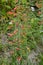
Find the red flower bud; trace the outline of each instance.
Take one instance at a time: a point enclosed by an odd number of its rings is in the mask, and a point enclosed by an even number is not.
[[[21,61],[21,57],[19,57],[16,59],[20,62]]]

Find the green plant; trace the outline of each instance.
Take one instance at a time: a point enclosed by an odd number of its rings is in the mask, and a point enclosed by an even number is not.
[[[29,0],[1,0],[0,3],[0,31],[1,40],[2,42],[3,40],[3,39],[6,41],[7,40],[6,44],[5,42],[1,43],[3,42],[0,43],[0,51],[4,51],[0,59],[0,63],[1,61],[0,65],[25,65],[25,61],[27,65],[31,65],[34,64],[30,62],[32,61],[28,60],[28,57],[32,50],[37,50],[38,45],[39,47],[42,46],[43,40],[43,35],[42,37],[43,33],[43,20],[42,11],[43,7],[42,6],[43,2],[38,0],[36,1],[37,0],[32,1],[34,0],[30,1],[32,0],[27,1]],[[36,6],[37,7],[37,11],[35,8],[34,12],[31,7],[32,5],[32,7]],[[4,38],[3,37],[5,34],[6,36],[5,38]],[[42,63],[43,65],[42,59],[41,62],[38,64]],[[2,33],[3,35],[2,37],[1,35]],[[4,39],[6,38],[7,37],[7,39]]]

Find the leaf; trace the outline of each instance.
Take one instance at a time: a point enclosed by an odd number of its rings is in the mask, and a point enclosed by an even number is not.
[[[2,3],[7,1],[5,0],[1,0]]]
[[[32,18],[31,21],[31,23],[36,23],[40,20],[37,18]]]
[[[7,9],[11,9],[11,7],[7,5],[5,6]]]
[[[27,0],[22,0],[22,4],[26,4]]]

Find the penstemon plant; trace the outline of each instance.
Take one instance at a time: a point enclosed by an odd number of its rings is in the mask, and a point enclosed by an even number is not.
[[[40,65],[42,63],[42,65],[43,65],[43,64],[42,60],[43,62],[43,14],[42,16],[43,12],[43,6],[42,8],[43,4],[43,1],[39,0],[0,0],[0,65]]]

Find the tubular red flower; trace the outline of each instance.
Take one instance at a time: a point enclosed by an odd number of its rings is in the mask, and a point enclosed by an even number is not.
[[[20,50],[20,48],[16,48],[16,50]]]
[[[10,11],[6,13],[12,15],[14,13]]]
[[[17,59],[20,63],[21,59],[21,58],[20,55]]]
[[[12,37],[13,35],[14,34],[8,33],[8,36]]]
[[[15,6],[14,10],[18,9],[16,8]]]
[[[18,30],[19,29],[14,30],[14,34],[15,34],[19,31]]]

